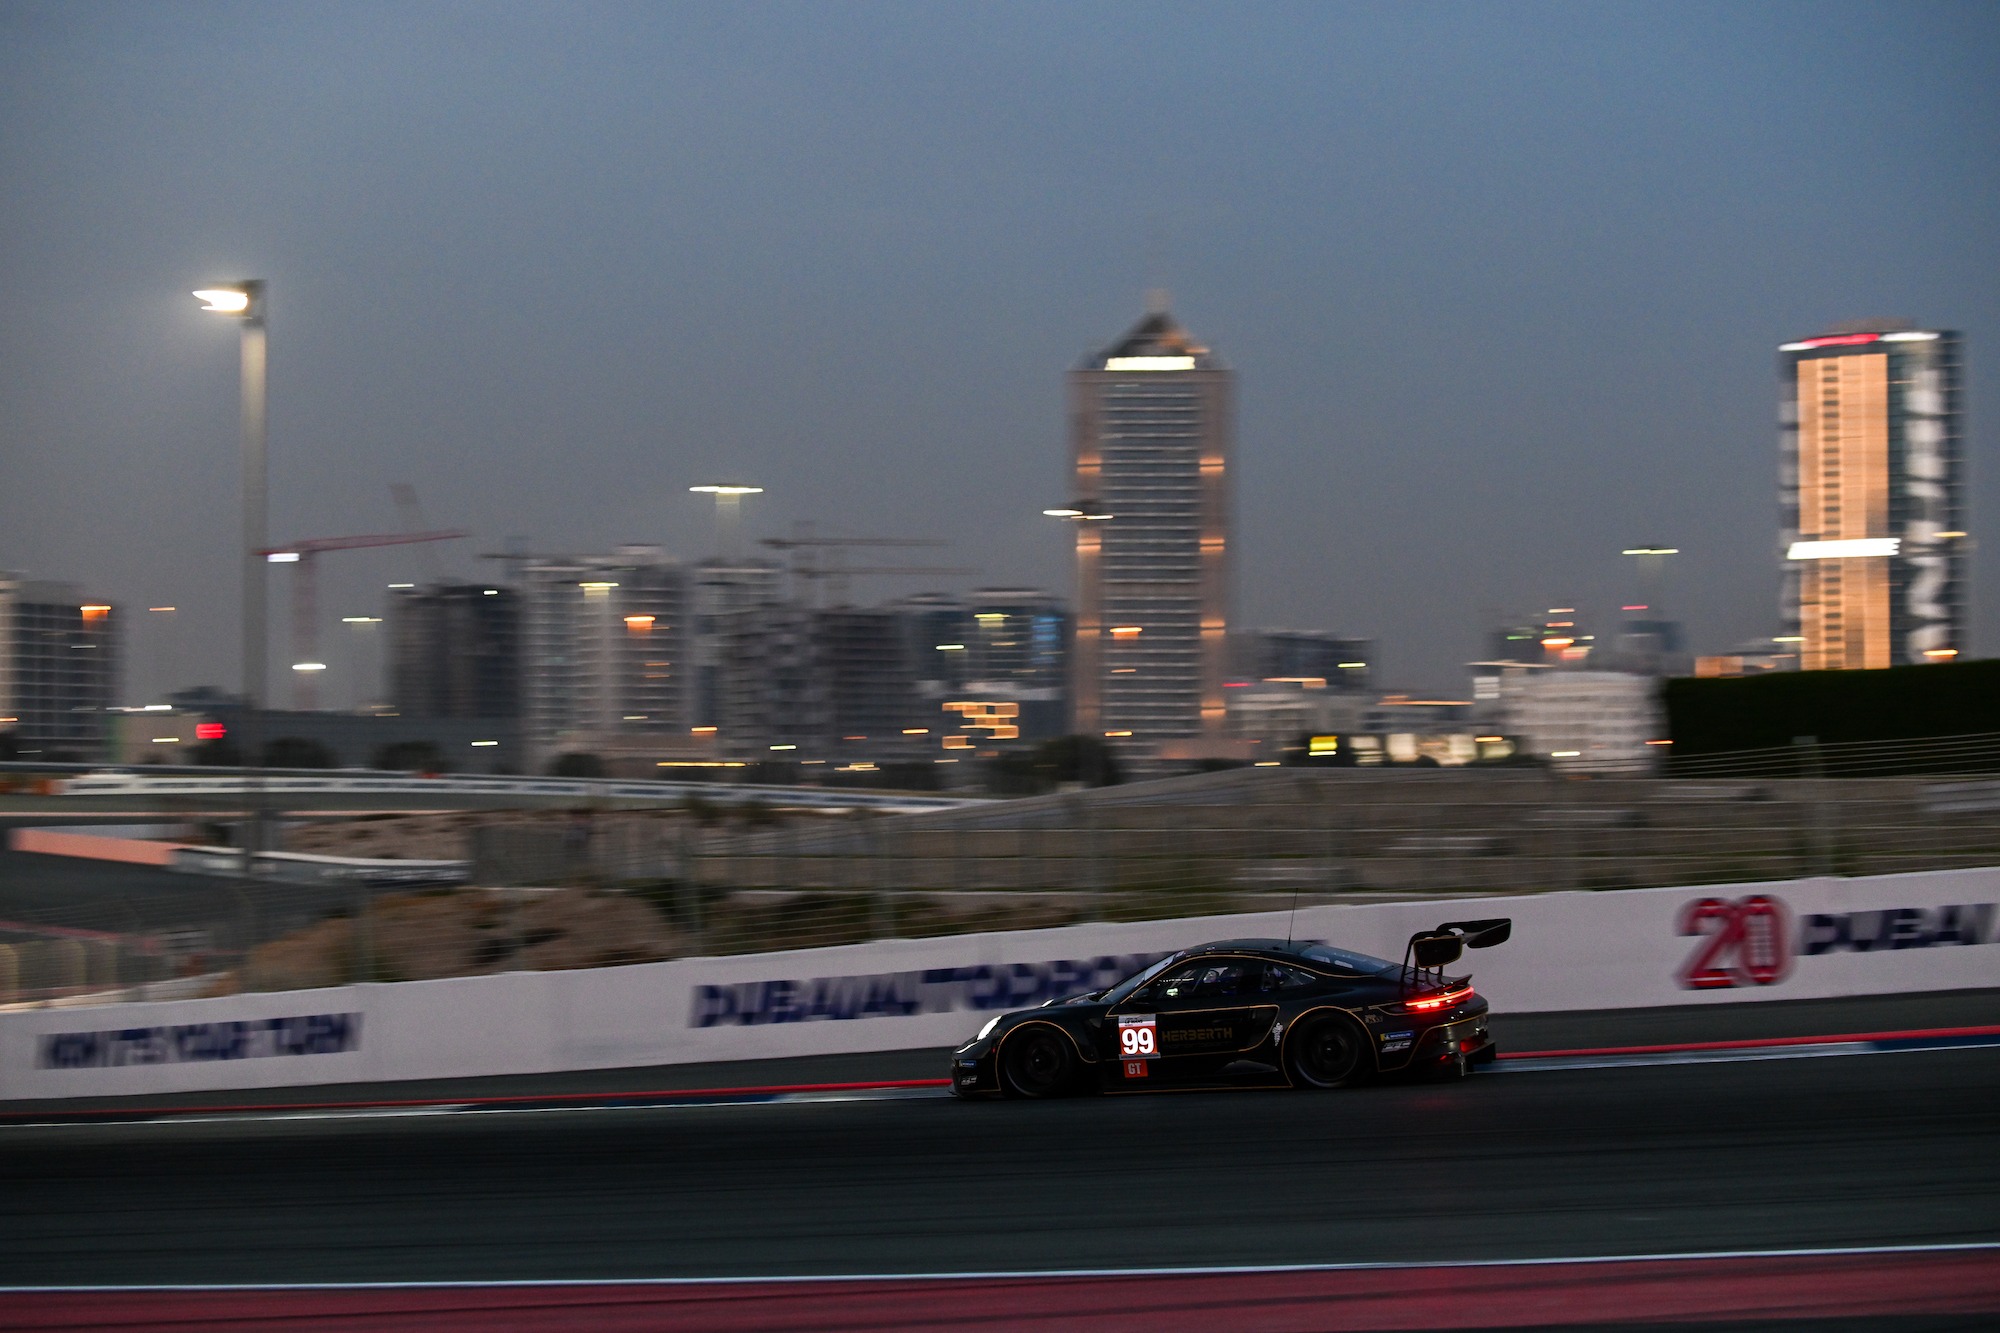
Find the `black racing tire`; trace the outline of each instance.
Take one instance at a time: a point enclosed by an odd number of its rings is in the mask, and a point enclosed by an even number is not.
[[[1032,1024],[1012,1032],[1003,1040],[998,1062],[1003,1090],[1010,1096],[1034,1099],[1062,1096],[1074,1090],[1076,1063],[1070,1040],[1054,1027],[1044,1024]]]
[[[1343,1015],[1325,1013],[1307,1017],[1293,1027],[1285,1042],[1285,1067],[1295,1086],[1308,1089],[1331,1089],[1345,1087],[1361,1081],[1370,1066],[1368,1039],[1361,1027]]]

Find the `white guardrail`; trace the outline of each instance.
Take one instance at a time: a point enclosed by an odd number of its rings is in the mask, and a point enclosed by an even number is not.
[[[271,774],[258,779],[254,789],[275,796],[376,796],[401,795],[529,798],[566,801],[607,801],[677,805],[694,798],[716,805],[766,804],[785,808],[870,809],[891,813],[917,813],[988,803],[981,799],[851,789],[724,783],[582,779],[340,774],[323,775]],[[56,794],[69,796],[238,797],[249,789],[242,774],[206,775],[178,774],[151,775],[119,772],[86,774],[57,782]]]
[[[1285,912],[947,937],[587,970],[525,973],[168,1002],[0,1013],[0,1099],[27,1099],[512,1074],[951,1046],[973,1034],[987,1015],[1106,985],[1165,952],[1214,939],[1286,936]],[[2000,986],[2000,868],[1843,879],[1299,909],[1292,934],[1397,959],[1409,934],[1454,919],[1512,916],[1513,941],[1464,960],[1498,1014],[1831,997]]]

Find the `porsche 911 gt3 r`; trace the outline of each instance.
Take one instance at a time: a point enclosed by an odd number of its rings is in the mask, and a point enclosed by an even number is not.
[[[1511,921],[1499,919],[1445,924],[1411,938],[1402,964],[1322,944],[1260,939],[1221,941],[1174,953],[1113,987],[994,1017],[952,1056],[951,1089],[959,1096],[1047,1097],[1085,1091],[1128,1092],[1201,1087],[1338,1088],[1379,1073],[1433,1071],[1459,1075],[1496,1057],[1497,1049],[1488,1029],[1488,1005],[1464,978],[1444,975],[1465,947],[1488,948],[1509,938]]]

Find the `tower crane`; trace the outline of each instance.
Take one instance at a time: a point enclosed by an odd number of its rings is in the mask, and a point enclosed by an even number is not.
[[[844,548],[886,548],[941,547],[949,544],[940,539],[816,536],[802,525],[797,535],[787,538],[763,538],[760,544],[778,551],[792,553],[791,575],[795,582],[805,583],[811,591],[810,605],[817,606],[820,581],[827,581],[836,604],[845,603],[848,578],[869,575],[969,575],[979,572],[970,567],[908,566],[847,567],[840,560],[837,553]],[[823,563],[814,554],[828,549],[834,554]]]
[[[316,676],[322,667],[317,657],[317,557],[324,552],[454,540],[470,535],[461,531],[425,532],[363,535],[309,539],[262,551],[268,562],[296,564],[293,579],[292,633],[294,650],[293,705],[302,712],[317,708]]]

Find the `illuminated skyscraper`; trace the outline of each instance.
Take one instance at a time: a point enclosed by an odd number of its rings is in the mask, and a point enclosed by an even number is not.
[[[1797,642],[1801,669],[1849,669],[1948,661],[1964,649],[1967,563],[1960,425],[1959,336],[1952,332],[1914,329],[1898,321],[1877,321],[1840,328],[1780,347],[1781,407],[1780,503],[1786,553],[1780,603],[1786,638]]]
[[[1226,467],[1231,448],[1232,374],[1158,306],[1116,344],[1089,358],[1069,378],[1075,472],[1078,587],[1072,667],[1075,726],[1082,733],[1103,735],[1135,757],[1194,758],[1217,750],[1223,742],[1229,587],[1227,575],[1228,496]]]

